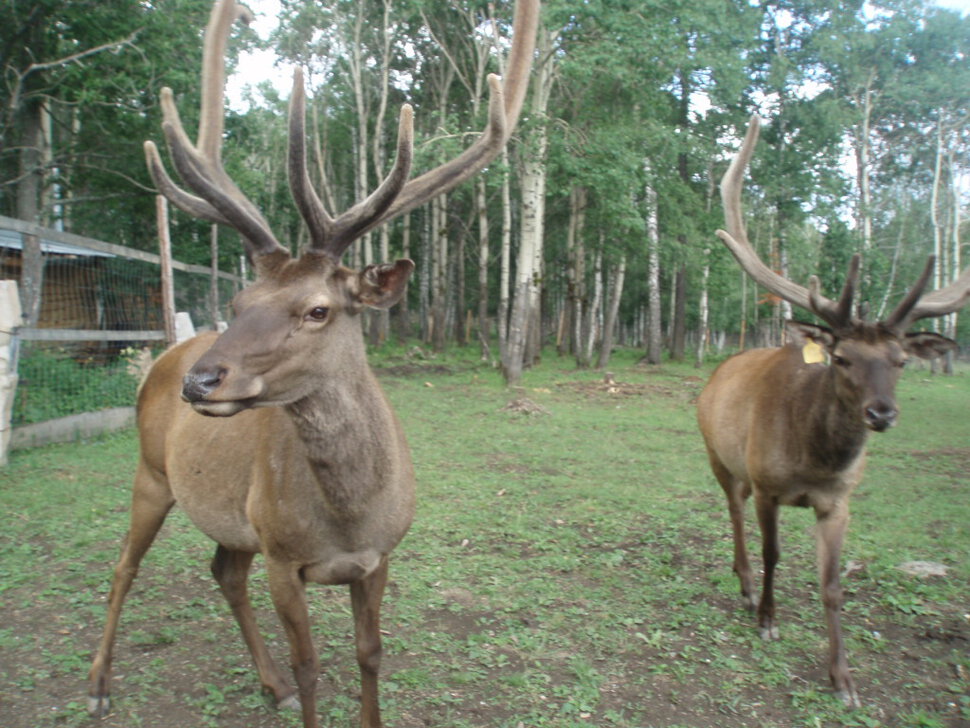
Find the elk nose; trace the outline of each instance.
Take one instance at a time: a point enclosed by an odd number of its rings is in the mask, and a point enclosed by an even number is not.
[[[182,398],[187,402],[198,402],[203,400],[219,386],[225,378],[227,371],[224,367],[213,367],[198,370],[194,368],[183,377]]]
[[[881,432],[893,426],[898,415],[898,411],[894,405],[887,403],[874,403],[866,406],[864,413],[867,426],[874,431]]]

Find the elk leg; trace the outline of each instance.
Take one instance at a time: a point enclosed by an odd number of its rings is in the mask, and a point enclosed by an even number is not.
[[[152,543],[174,502],[172,495],[163,478],[154,476],[143,462],[139,462],[134,482],[129,528],[119,560],[114,569],[112,584],[109,595],[107,616],[103,635],[89,672],[89,688],[88,711],[91,715],[102,718],[110,711],[110,689],[113,648],[124,600],[137,574],[140,562]]]
[[[734,536],[734,573],[738,575],[738,581],[741,586],[741,598],[744,602],[745,608],[750,612],[755,611],[754,588],[754,574],[751,570],[751,563],[748,557],[748,549],[745,544],[744,533],[744,504],[751,492],[744,484],[733,479],[730,474],[725,474],[726,481],[719,478],[728,502],[728,512],[731,517],[731,530]]]
[[[300,572],[289,564],[276,562],[267,557],[268,579],[273,602],[288,639],[291,657],[291,664],[297,686],[304,728],[318,728],[315,693],[319,667],[319,660],[312,641],[305,591],[305,583]]]
[[[764,576],[761,600],[757,611],[760,634],[763,640],[779,639],[779,632],[775,623],[775,607],[773,589],[774,573],[780,554],[778,527],[778,503],[773,499],[764,499],[756,497],[756,509],[762,534],[762,548]]]
[[[363,579],[351,583],[350,587],[355,626],[356,650],[361,676],[361,728],[382,728],[378,696],[378,675],[382,654],[380,626],[380,609],[388,574],[388,558],[384,556],[376,570]]]
[[[848,505],[844,502],[840,502],[827,512],[816,511],[817,521],[817,551],[819,575],[829,640],[829,674],[833,687],[846,706],[856,708],[861,706],[849,669],[841,626],[841,610],[843,602],[843,594],[840,582],[840,559],[842,546],[848,522]]]
[[[248,595],[247,584],[248,573],[255,554],[248,552],[227,549],[223,545],[218,545],[211,564],[211,571],[232,611],[256,666],[263,689],[271,693],[279,707],[298,707],[294,689],[289,686],[273,660],[260,633]]]
[[[721,463],[712,456],[711,461],[712,470],[723,489],[727,500],[733,535],[734,554],[733,571],[738,576],[743,602],[746,608],[753,612],[757,606],[754,597],[754,580],[746,546],[744,526],[744,511],[745,503],[751,492],[747,484],[735,479]]]

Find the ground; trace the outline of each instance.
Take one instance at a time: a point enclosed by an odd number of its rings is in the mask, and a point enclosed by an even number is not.
[[[494,383],[488,368],[431,365],[415,370],[400,363],[381,376],[408,430],[419,475],[421,504],[414,528],[393,556],[383,618],[382,704],[389,727],[672,727],[970,726],[970,632],[966,487],[970,456],[963,417],[968,383],[954,391],[914,378],[903,386],[904,412],[912,428],[874,445],[870,472],[856,496],[845,558],[845,627],[863,710],[846,711],[830,692],[825,669],[826,638],[814,571],[810,513],[783,509],[783,550],[777,589],[782,640],[761,643],[751,616],[742,609],[730,563],[729,526],[719,490],[708,472],[690,407],[705,378],[685,369],[650,369],[628,362],[609,375],[555,369],[510,393]],[[136,448],[133,432],[101,440],[18,454],[0,482],[6,534],[0,542],[0,728],[100,725],[106,728],[224,726],[299,726],[297,716],[277,712],[262,694],[232,618],[207,573],[212,546],[177,512],[148,556],[126,608],[117,646],[113,712],[101,722],[86,717],[84,677],[101,629],[109,574],[126,524],[128,486]],[[310,600],[321,669],[317,708],[324,726],[356,726],[358,684],[346,589],[311,587]],[[258,562],[250,587],[274,656],[285,666],[287,649],[266,594],[265,576]],[[916,558],[946,565],[945,575],[913,576],[896,567]],[[924,432],[936,423],[945,433]]]

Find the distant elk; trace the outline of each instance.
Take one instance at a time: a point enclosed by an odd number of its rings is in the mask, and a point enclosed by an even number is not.
[[[310,247],[296,260],[277,240],[264,217],[229,178],[221,165],[225,72],[223,58],[232,23],[249,12],[231,0],[216,2],[205,34],[199,136],[195,145],[186,137],[170,89],[162,90],[163,128],[176,169],[192,192],[183,191],[168,177],[153,143],[145,143],[149,169],[161,193],[188,214],[238,229],[258,274],[256,282],[238,294],[233,303],[235,317],[224,334],[206,333],[165,352],[155,364],[138,392],[140,456],[135,477],[128,535],[114,572],[105,630],[89,674],[89,711],[98,717],[108,713],[113,644],[123,603],[142,559],[172,506],[178,504],[198,528],[218,543],[210,568],[234,614],[265,689],[279,704],[300,707],[305,728],[318,727],[315,699],[319,662],[311,637],[305,589],[307,583],[349,584],[362,685],[360,724],[366,728],[382,726],[378,698],[378,670],[382,653],[379,614],[388,572],[388,556],[409,528],[415,508],[414,471],[403,431],[366,361],[360,322],[363,308],[390,308],[402,295],[414,265],[409,259],[352,270],[339,264],[344,251],[361,235],[466,181],[496,157],[507,142],[521,109],[531,66],[539,7],[538,0],[518,0],[505,84],[493,75],[487,126],[478,139],[457,157],[409,182],[413,139],[411,107],[401,109],[396,161],[384,182],[369,196],[335,218],[328,214],[311,184],[305,146],[305,98],[301,71],[296,72],[289,114],[289,181],[296,205],[310,233]],[[247,573],[256,553],[264,556],[272,600],[288,639],[296,689],[290,686],[268,653],[247,595]]]
[[[773,294],[818,316],[827,326],[789,321],[786,326],[795,341],[783,347],[751,350],[732,357],[717,368],[699,397],[697,415],[712,469],[726,495],[734,536],[734,565],[745,604],[756,613],[762,638],[778,639],[773,590],[774,571],[779,558],[778,506],[812,507],[816,513],[818,569],[829,637],[829,672],[834,689],[849,707],[861,705],[848,666],[840,621],[843,596],[840,581],[840,554],[849,517],[849,496],[862,477],[867,439],[871,431],[882,432],[895,424],[899,413],[893,392],[908,355],[931,359],[955,348],[956,342],[934,333],[906,332],[919,319],[941,316],[958,310],[970,295],[970,267],[948,287],[922,295],[935,263],[932,255],[916,283],[892,313],[883,321],[869,323],[852,312],[860,265],[859,255],[853,256],[839,300],[825,298],[814,275],[807,289],[775,273],[760,260],[747,239],[741,204],[743,176],[757,141],[759,122],[756,116],[750,123],[743,145],[720,182],[727,229],[716,232],[751,278]],[[753,576],[745,544],[743,513],[745,502],[753,494],[762,536],[764,579],[760,602],[755,600]]]

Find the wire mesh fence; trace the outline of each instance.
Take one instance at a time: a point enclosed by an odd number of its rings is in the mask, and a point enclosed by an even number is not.
[[[39,236],[43,275],[38,319],[17,331],[15,360],[19,377],[12,415],[12,425],[16,427],[61,417],[134,404],[136,388],[151,359],[166,346],[159,256],[38,227],[0,216],[0,279],[20,280],[24,262],[24,234]],[[188,312],[197,329],[210,328],[225,318],[227,306],[244,281],[237,275],[173,261],[175,310]]]

